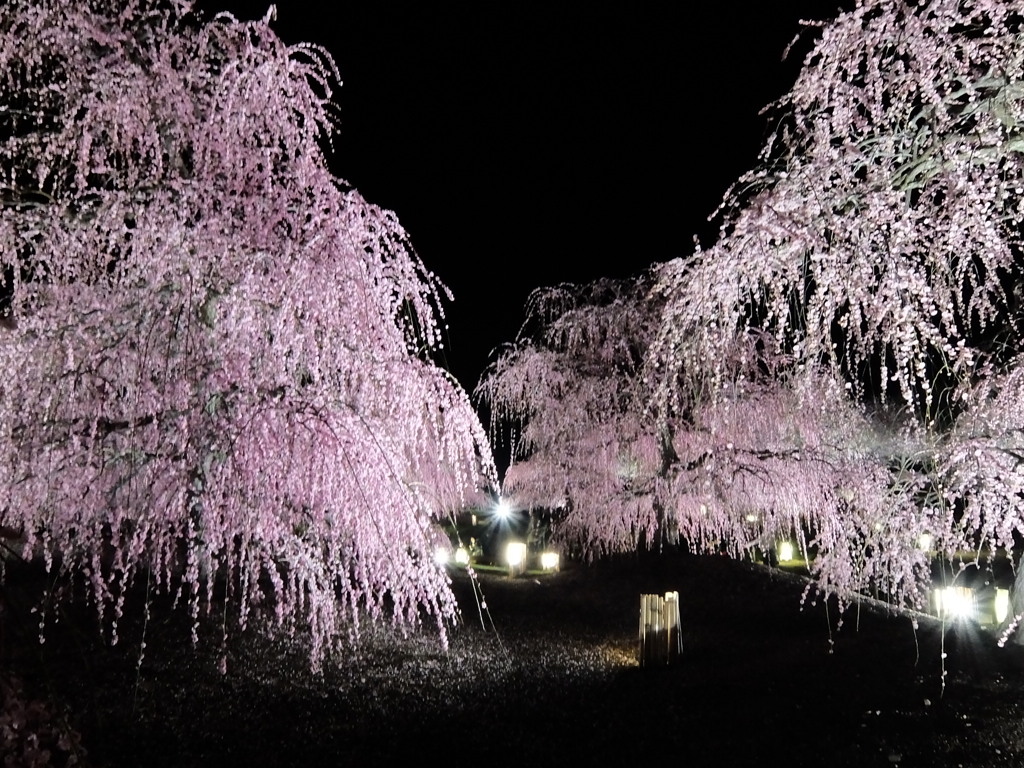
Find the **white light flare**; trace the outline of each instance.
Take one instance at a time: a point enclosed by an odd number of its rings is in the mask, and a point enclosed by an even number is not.
[[[938,617],[951,620],[969,620],[974,618],[976,613],[976,602],[974,592],[970,588],[950,586],[933,590],[933,598],[935,605],[935,610]]]
[[[449,548],[439,544],[434,551],[434,560],[438,565],[443,566],[447,564],[449,560],[450,554]]]
[[[1010,602],[1009,597],[1009,590],[1005,588],[997,588],[994,600],[994,617],[997,624],[1002,624],[1006,620],[1009,613]]]
[[[506,547],[505,556],[506,562],[510,568],[520,568],[525,563],[527,551],[526,544],[522,542],[517,542],[513,541],[508,543]]]
[[[788,562],[793,560],[794,558],[795,549],[793,543],[789,541],[780,541],[777,545],[778,562]]]
[[[546,571],[558,571],[560,563],[560,558],[558,553],[550,551],[546,551],[541,554],[540,559],[542,569]]]

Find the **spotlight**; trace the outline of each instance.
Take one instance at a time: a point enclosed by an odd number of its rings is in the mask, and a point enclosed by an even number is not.
[[[560,558],[558,553],[550,551],[546,551],[541,554],[540,559],[542,569],[546,571],[558,571],[560,563]]]
[[[794,546],[792,542],[788,541],[780,541],[777,545],[777,553],[779,562],[788,562],[794,560]]]
[[[434,551],[434,559],[437,564],[442,566],[447,564],[449,559],[449,549],[439,544]]]
[[[994,600],[994,617],[997,624],[1002,624],[1007,618],[1009,611],[1009,590],[1006,588],[997,588]]]
[[[966,620],[973,619],[976,613],[974,592],[970,588],[950,586],[933,590],[933,599],[937,616],[941,618],[952,620]]]
[[[507,544],[505,552],[505,558],[509,568],[509,576],[513,576],[519,573],[523,573],[525,569],[527,550],[525,543],[512,541]]]

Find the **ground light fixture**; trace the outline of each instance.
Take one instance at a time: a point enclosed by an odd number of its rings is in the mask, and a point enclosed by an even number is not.
[[[439,544],[434,550],[434,561],[439,565],[443,566],[447,564],[449,560],[449,548]]]
[[[507,543],[505,551],[505,558],[509,571],[509,576],[514,576],[525,572],[527,548],[525,543],[517,541],[511,541]]]
[[[542,570],[550,572],[556,571],[559,569],[560,561],[560,557],[558,553],[551,551],[546,551],[541,553],[540,560]]]
[[[999,625],[1006,621],[1009,614],[1010,603],[1009,594],[1009,589],[1005,588],[997,588],[995,592],[994,603],[994,615],[995,623]]]
[[[976,599],[974,591],[970,587],[956,586],[948,586],[934,589],[932,593],[935,613],[939,618],[954,621],[961,621],[972,620],[976,618]]]
[[[795,548],[793,542],[789,541],[779,541],[776,546],[778,561],[780,562],[789,562],[794,560]]]
[[[469,551],[463,546],[459,546],[452,552],[450,548],[443,545],[438,545],[434,551],[434,559],[437,564],[443,566],[448,565],[451,561],[460,566],[467,566],[470,562],[470,558]]]
[[[973,618],[981,627],[997,627],[1005,624],[1010,612],[1010,590],[1005,587],[990,587],[986,584],[986,588],[975,590],[975,614]]]
[[[934,614],[941,619],[953,622],[973,622],[982,627],[996,627],[1006,623],[1010,610],[1010,589],[1003,587],[994,587],[987,585],[985,587],[975,588],[964,586],[956,586],[934,587],[931,593],[931,601]]]

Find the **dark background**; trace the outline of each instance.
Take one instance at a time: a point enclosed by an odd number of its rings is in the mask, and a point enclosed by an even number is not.
[[[707,221],[729,184],[752,166],[769,125],[758,111],[790,89],[814,33],[808,29],[785,62],[781,54],[801,29],[799,19],[829,19],[838,13],[841,0],[789,0],[773,2],[534,2],[412,3],[279,0],[274,28],[286,42],[313,42],[325,46],[336,59],[344,84],[338,96],[342,120],[331,167],[375,204],[396,211],[424,263],[453,291],[455,301],[446,307],[450,338],[441,360],[470,392],[496,346],[515,338],[529,290],[542,285],[633,275],[650,265],[692,252],[694,234],[707,246],[717,230]],[[250,0],[204,0],[197,5],[207,13],[226,10],[245,20],[264,16],[269,3]]]

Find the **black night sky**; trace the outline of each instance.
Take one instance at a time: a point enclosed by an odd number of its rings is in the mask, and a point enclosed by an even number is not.
[[[397,212],[424,263],[453,291],[455,301],[447,306],[450,340],[443,362],[471,392],[494,347],[515,337],[530,289],[563,281],[584,282],[603,276],[624,277],[692,250],[693,235],[710,244],[716,228],[706,221],[730,183],[753,163],[768,126],[760,108],[789,90],[808,45],[809,32],[785,62],[781,54],[800,29],[799,19],[825,19],[836,15],[841,0],[788,0],[784,3],[587,2],[338,3],[331,12],[312,0],[278,0],[275,30],[286,41],[320,43],[335,56],[344,84],[338,96],[342,120],[331,167],[372,202]],[[242,19],[262,18],[269,4],[250,0],[204,0],[198,5],[208,13],[226,9]]]

